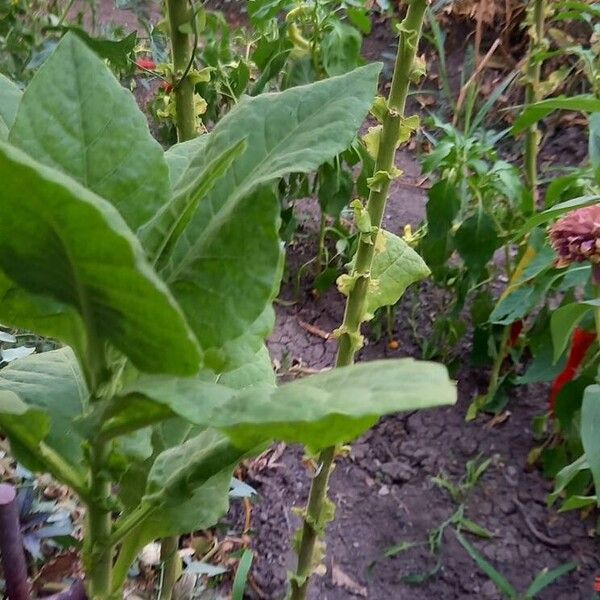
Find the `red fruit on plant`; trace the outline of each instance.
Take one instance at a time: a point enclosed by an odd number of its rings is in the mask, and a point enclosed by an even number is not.
[[[508,343],[508,347],[511,348],[515,346],[523,329],[524,324],[522,320],[517,320],[511,324],[510,329]]]
[[[566,366],[554,381],[550,393],[549,403],[550,413],[554,416],[556,404],[556,399],[564,386],[575,378],[578,370],[589,348],[596,338],[596,334],[584,330],[576,327],[572,337],[571,346]]]
[[[136,66],[141,69],[144,70],[153,70],[156,68],[156,64],[153,60],[145,58],[140,58],[135,62]]]

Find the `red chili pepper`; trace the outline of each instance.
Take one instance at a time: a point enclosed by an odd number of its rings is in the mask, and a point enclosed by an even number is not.
[[[145,58],[139,58],[135,63],[140,69],[145,70],[153,70],[156,68],[156,64],[153,60]]]
[[[511,348],[515,346],[523,329],[524,324],[522,320],[517,320],[511,324],[508,342],[508,347]]]
[[[596,334],[588,332],[582,329],[576,328],[573,334],[571,342],[571,347],[566,365],[563,371],[557,377],[554,381],[550,393],[549,406],[551,414],[554,415],[557,397],[564,386],[575,378],[577,371],[581,364],[589,348],[596,338]]]
[[[160,86],[167,94],[170,93],[173,89],[173,85],[170,83],[166,81],[163,81]]]

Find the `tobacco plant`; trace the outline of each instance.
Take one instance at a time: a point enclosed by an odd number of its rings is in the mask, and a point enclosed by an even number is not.
[[[31,471],[48,472],[76,493],[86,510],[82,556],[89,599],[118,598],[136,553],[148,542],[209,527],[226,511],[231,474],[238,461],[259,451],[274,438],[304,444],[316,452],[354,438],[388,412],[452,403],[456,393],[442,366],[405,359],[345,367],[276,388],[264,340],[273,325],[272,303],[282,270],[278,203],[273,186],[282,175],[313,170],[348,146],[373,101],[380,65],[369,65],[341,77],[240,102],[210,133],[164,152],[152,138],[131,94],[122,88],[104,64],[75,34],[66,35],[23,92],[3,77],[0,86],[0,322],[58,340],[64,347],[11,362],[0,374],[0,429],[9,438],[14,456]],[[385,120],[398,128],[402,118],[390,109]]]
[[[401,175],[395,164],[396,151],[399,145],[406,142],[418,125],[418,118],[405,118],[404,113],[410,82],[415,70],[415,60],[427,4],[426,0],[412,0],[408,5],[406,17],[399,27],[399,42],[393,78],[388,99],[378,98],[372,112],[381,124],[369,131],[367,145],[374,154],[375,162],[373,175],[369,180],[370,192],[366,208],[359,199],[353,203],[356,225],[360,235],[350,274],[338,278],[338,287],[347,298],[343,322],[335,333],[338,343],[335,374],[353,363],[356,354],[364,344],[360,325],[372,317],[375,309],[396,302],[406,287],[405,277],[398,277],[397,272],[391,277],[396,283],[390,285],[384,275],[393,267],[407,270],[405,264],[410,261],[417,272],[424,268],[413,280],[417,280],[428,272],[417,255],[399,238],[383,230],[381,225],[391,182]],[[327,496],[329,479],[339,447],[331,444],[322,450],[318,457],[318,467],[312,481],[307,505],[303,512],[303,524],[297,540],[297,570],[291,577],[291,600],[302,600],[306,598],[311,575],[320,563],[323,552],[319,538],[323,537],[326,525],[333,517],[334,506]],[[383,262],[389,263],[387,269],[380,270]],[[388,302],[390,295],[396,297]]]

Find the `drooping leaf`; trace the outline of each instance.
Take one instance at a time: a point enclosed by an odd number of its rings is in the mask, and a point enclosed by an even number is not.
[[[52,31],[71,32],[81,39],[87,46],[99,56],[108,60],[115,67],[119,69],[126,69],[128,66],[137,42],[137,32],[132,32],[125,37],[119,40],[115,40],[99,37],[92,37],[83,29],[79,27],[71,25],[67,26],[63,25],[62,26],[50,27],[47,29]]]
[[[108,203],[65,175],[34,161],[20,151],[5,144],[0,144],[0,267],[12,281],[31,294],[51,297],[55,300],[76,309],[85,324],[88,333],[109,341],[130,358],[139,369],[151,372],[170,372],[176,374],[192,374],[198,370],[200,357],[198,349],[182,315],[166,287],[146,262],[141,246],[115,209]],[[58,330],[53,334],[62,337]]]
[[[22,94],[21,90],[11,81],[0,73],[0,141],[6,141],[8,138],[9,131],[14,121]]]
[[[10,439],[12,455],[28,469],[34,471],[44,471],[44,465],[40,461],[37,449],[39,444],[46,436],[50,429],[50,423],[48,417],[41,409],[29,406],[14,392],[3,389],[0,393],[0,430]]]
[[[358,66],[361,61],[360,53],[362,42],[362,38],[359,32],[353,27],[339,21],[335,20],[323,39],[321,48],[322,54],[323,66],[328,76],[335,76],[343,74]]]
[[[600,385],[595,384],[588,386],[585,390],[582,403],[581,416],[581,438],[585,454],[585,458],[592,473],[596,490],[600,489]]]
[[[558,579],[576,568],[576,563],[570,562],[551,570],[544,568],[535,578],[528,588],[525,594],[525,600],[532,600],[543,590],[553,583]]]
[[[130,227],[135,230],[152,216],[169,198],[168,171],[160,145],[151,136],[145,116],[138,108],[132,94],[120,85],[101,59],[97,56],[75,34],[67,34],[31,81],[22,99],[9,139],[12,144],[20,148],[37,160],[69,175],[116,207]]]
[[[15,327],[32,331],[45,336],[60,339],[75,350],[78,355],[84,355],[86,346],[86,334],[82,320],[74,307],[56,300],[48,296],[30,293],[20,287],[9,279],[6,274],[0,271],[0,322],[9,323]]]
[[[419,254],[412,249],[406,242],[397,236],[385,230],[381,230],[377,238],[371,272],[371,278],[374,283],[373,289],[368,292],[366,304],[366,311],[371,315],[380,307],[393,305],[397,303],[409,285],[427,277],[431,272]]]
[[[234,161],[227,176],[222,178],[199,206],[193,219],[177,243],[172,259],[165,267],[164,274],[181,305],[203,348],[221,348],[225,342],[240,336],[259,316],[273,296],[280,270],[280,244],[278,234],[279,206],[275,195],[265,185],[288,173],[310,171],[347,148],[369,108],[374,96],[380,65],[369,65],[346,75],[276,94],[265,94],[241,101],[214,129],[204,151],[193,160],[176,184],[175,193],[187,186],[205,166],[242,138],[246,138],[247,150]],[[253,267],[241,270],[238,265],[251,258]],[[221,315],[217,323],[214,314]],[[256,224],[248,230],[248,223]]]
[[[456,232],[455,237],[456,249],[467,266],[477,278],[481,276],[499,244],[498,236],[493,218],[481,207],[475,213],[464,221]]]
[[[453,185],[446,181],[440,181],[429,190],[429,198],[426,206],[427,226],[427,234],[422,242],[423,257],[429,268],[435,273],[437,269],[441,269],[454,250],[454,240],[451,234],[454,221],[460,206],[460,201]]]
[[[516,120],[512,128],[513,134],[518,134],[556,110],[561,110],[578,111],[587,113],[600,112],[600,99],[590,94],[569,97],[561,96],[534,103],[526,107]]]
[[[140,378],[123,391],[123,402],[128,402],[140,396],[168,406],[171,410],[198,425],[210,426],[227,432],[237,445],[246,448],[271,439],[302,443],[314,449],[318,449],[351,440],[370,427],[383,415],[408,410],[453,404],[456,400],[456,389],[443,366],[433,363],[402,359],[398,360],[377,361],[341,368],[283,385],[274,389],[270,386],[256,386],[238,393],[225,387],[191,378],[185,379],[152,376]]]
[[[0,392],[9,391],[13,392],[32,409],[40,409],[47,415],[50,422],[50,428],[45,439],[46,443],[69,462],[73,464],[79,464],[83,458],[80,438],[73,424],[74,419],[80,416],[86,409],[88,402],[88,390],[76,359],[69,347],[34,355],[14,361],[0,371]]]

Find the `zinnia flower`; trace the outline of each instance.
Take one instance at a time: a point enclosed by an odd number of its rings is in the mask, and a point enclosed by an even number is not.
[[[565,267],[574,262],[590,261],[594,265],[600,265],[600,204],[582,208],[569,213],[552,226],[549,233],[552,245],[558,256],[557,267]],[[597,278],[599,269],[595,267],[594,271]]]

